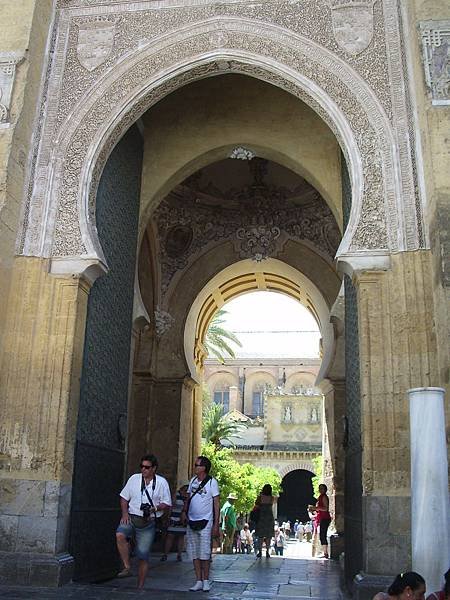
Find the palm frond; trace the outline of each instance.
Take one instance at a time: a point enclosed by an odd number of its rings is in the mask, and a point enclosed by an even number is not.
[[[234,333],[221,326],[227,320],[223,318],[227,313],[227,311],[223,309],[219,309],[212,319],[205,336],[204,344],[209,354],[215,356],[223,365],[226,357],[235,358],[235,352],[228,342],[232,342],[238,346],[243,347],[240,341]]]

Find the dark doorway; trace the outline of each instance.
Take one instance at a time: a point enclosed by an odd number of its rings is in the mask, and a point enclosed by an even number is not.
[[[283,478],[282,485],[283,492],[281,494],[278,501],[278,521],[290,520],[293,524],[297,518],[302,522],[309,521],[307,509],[308,504],[315,503],[313,492],[312,478],[314,477],[314,473],[304,470],[294,470],[289,473]]]

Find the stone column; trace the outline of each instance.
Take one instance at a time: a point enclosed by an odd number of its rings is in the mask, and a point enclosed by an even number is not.
[[[448,466],[445,430],[444,397],[445,389],[428,387],[408,390],[410,407],[411,453],[411,501],[412,543],[412,568],[425,578],[428,591],[441,589],[443,573],[448,569],[450,559],[450,518],[448,484]]]
[[[37,258],[19,257],[15,261],[8,303],[8,309],[0,369],[0,471],[0,582],[40,585],[59,585],[71,580],[74,559],[68,554],[68,535],[75,436],[79,396],[79,383],[82,360],[87,303],[90,284],[77,277],[59,278],[49,275],[49,261]]]
[[[196,385],[194,389],[193,425],[192,436],[192,446],[191,461],[187,472],[184,477],[185,479],[191,476],[193,467],[194,459],[201,454],[202,434],[203,404],[202,399],[202,388],[200,385]]]
[[[324,394],[324,427],[327,433],[325,437],[328,443],[326,452],[324,448],[324,482],[333,492],[333,496],[331,502],[331,509],[334,516],[335,526],[338,534],[343,534],[344,530],[344,504],[345,462],[344,439],[345,393],[345,382],[341,381],[330,381],[327,387],[323,384],[322,387]]]
[[[230,386],[229,389],[229,411],[238,410],[239,410],[239,391],[237,386]]]
[[[438,366],[433,305],[433,272],[432,257],[429,251],[399,253],[390,257],[391,269],[384,271],[360,271],[353,274],[358,299],[360,362],[362,474],[362,538],[363,542],[362,575],[356,584],[355,597],[359,599],[370,598],[397,573],[405,570],[411,563],[411,504],[409,408],[407,401],[407,392],[410,388],[425,386],[441,381]]]
[[[191,459],[193,452],[194,400],[193,390],[194,382],[188,376],[178,378],[157,378],[150,383],[149,396],[147,438],[147,450],[157,455],[160,467],[159,472],[167,478],[172,490],[178,481],[187,478],[192,472]]]

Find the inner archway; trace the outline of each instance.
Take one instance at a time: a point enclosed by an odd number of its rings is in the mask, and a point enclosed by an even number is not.
[[[308,513],[307,506],[315,503],[312,480],[314,473],[305,470],[297,469],[286,474],[282,481],[282,485],[283,491],[278,500],[278,516],[280,521],[290,520],[291,526],[297,519],[303,523],[310,520]]]

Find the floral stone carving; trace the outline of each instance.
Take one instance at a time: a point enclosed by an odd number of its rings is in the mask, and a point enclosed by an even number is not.
[[[171,327],[175,321],[173,317],[166,311],[162,310],[158,307],[154,312],[155,320],[155,324],[156,334],[158,338],[161,338]]]

